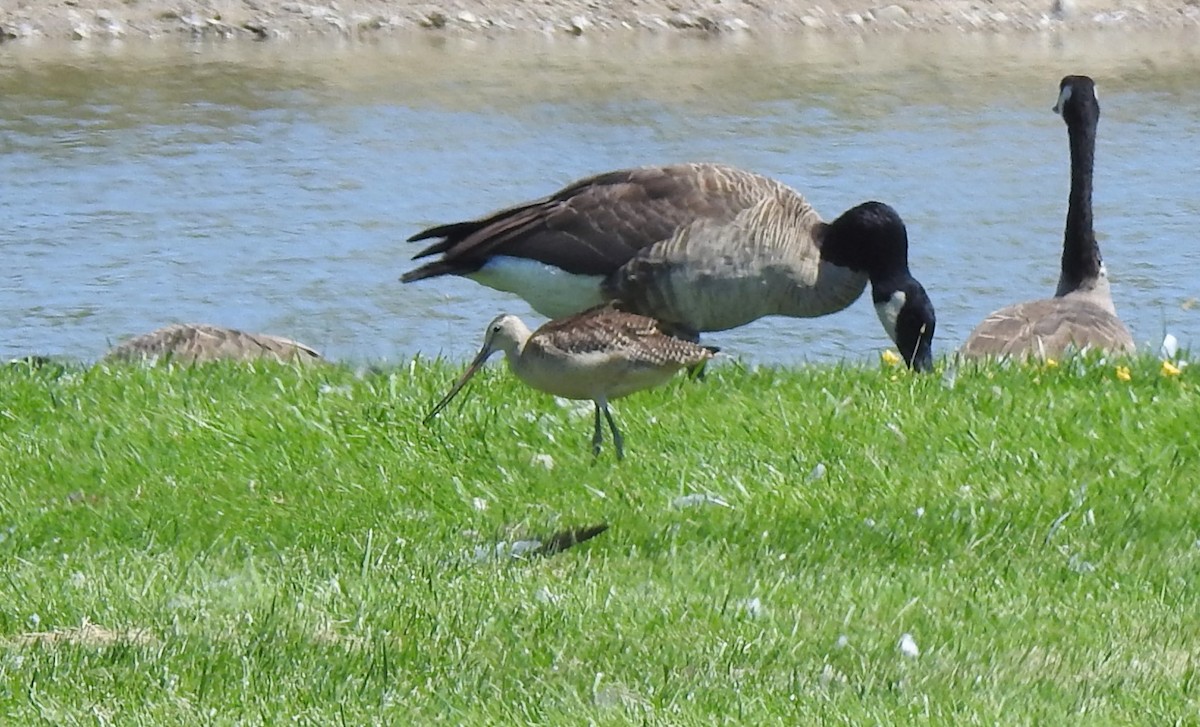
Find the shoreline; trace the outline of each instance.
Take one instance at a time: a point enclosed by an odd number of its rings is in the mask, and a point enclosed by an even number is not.
[[[622,0],[601,4],[586,0],[491,0],[459,0],[443,3],[372,0],[332,0],[314,4],[284,0],[220,0],[171,2],[167,0],[64,0],[53,4],[21,0],[0,0],[0,46],[36,44],[40,41],[109,41],[125,39],[238,39],[292,42],[326,36],[367,40],[417,32],[432,36],[471,37],[538,35],[570,37],[575,36],[682,35],[709,36],[792,33],[841,36],[943,32],[1049,34],[1075,31],[1200,30],[1200,0],[1172,0],[1142,4],[1111,0],[912,0],[892,3],[885,0],[826,0],[818,4],[799,0]]]

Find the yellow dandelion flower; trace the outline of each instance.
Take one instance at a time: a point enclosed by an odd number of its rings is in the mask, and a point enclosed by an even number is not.
[[[1162,375],[1167,376],[1179,376],[1181,373],[1181,369],[1170,361],[1168,360],[1163,360],[1161,370]]]
[[[1130,369],[1126,366],[1117,366],[1115,375],[1118,380],[1125,382],[1131,381],[1131,374]]]
[[[1051,358],[1047,358],[1044,363],[1046,368],[1050,369],[1057,368],[1059,364],[1055,359]]]
[[[890,366],[896,366],[900,364],[902,360],[898,354],[890,349],[886,349],[881,354],[881,358],[884,363]]]

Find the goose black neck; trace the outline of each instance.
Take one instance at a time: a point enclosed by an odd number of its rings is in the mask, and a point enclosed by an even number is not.
[[[1100,277],[1101,257],[1094,233],[1092,201],[1094,157],[1098,119],[1094,114],[1087,117],[1068,124],[1071,166],[1071,178],[1068,209],[1066,221],[1061,275],[1058,294],[1062,295],[1076,290],[1085,282]]]
[[[891,280],[906,280],[911,278],[908,265],[908,244],[906,228],[901,218],[890,206],[877,202],[866,202],[847,211],[827,225],[822,243],[822,258],[829,262],[868,275],[873,286]]]

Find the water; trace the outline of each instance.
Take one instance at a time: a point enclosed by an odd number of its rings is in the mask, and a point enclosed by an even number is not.
[[[1119,311],[1144,346],[1172,332],[1186,345],[1200,343],[1200,249],[1193,229],[1200,216],[1200,48],[1186,36],[946,37],[920,34],[887,39],[755,38],[738,41],[667,38],[621,41],[402,38],[371,44],[171,44],[0,46],[0,357],[39,352],[92,360],[119,339],[175,321],[203,321],[293,336],[340,360],[400,361],[418,352],[464,358],[477,349],[485,324],[501,309],[537,319],[520,300],[458,279],[399,284],[418,246],[403,240],[428,224],[467,218],[554,190],[575,178],[623,166],[690,160],[721,160],[779,178],[800,189],[827,219],[868,198],[894,204],[909,224],[913,271],[930,291],[939,314],[937,353],[951,351],[988,312],[1004,304],[1049,295],[1055,287],[1068,181],[1066,127],[1051,111],[1063,73],[1088,73],[1097,79],[1103,111],[1097,157],[1095,216]],[[866,296],[847,311],[818,320],[769,319],[709,339],[736,354],[756,361],[790,363],[873,357],[888,344]]]

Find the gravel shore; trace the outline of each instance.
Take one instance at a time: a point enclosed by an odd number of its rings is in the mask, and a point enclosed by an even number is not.
[[[242,38],[256,40],[278,40],[330,35],[365,39],[394,33],[415,32],[462,35],[499,35],[529,32],[568,36],[601,36],[618,33],[680,33],[703,34],[797,32],[821,34],[865,34],[941,31],[998,32],[1052,32],[1088,29],[1200,29],[1200,0],[899,0],[561,0],[446,0],[442,2],[415,2],[411,0],[332,0],[317,3],[281,0],[0,0],[0,42],[39,39],[89,41],[129,38]]]

